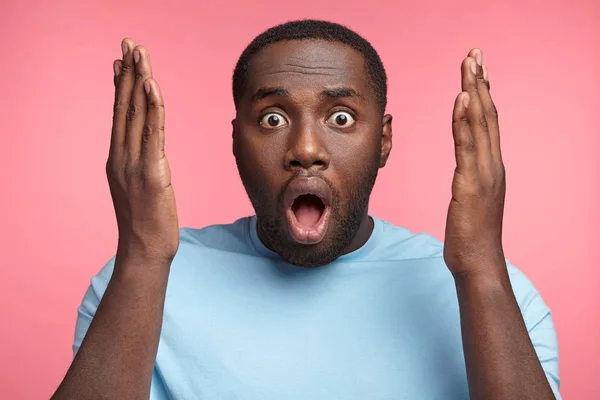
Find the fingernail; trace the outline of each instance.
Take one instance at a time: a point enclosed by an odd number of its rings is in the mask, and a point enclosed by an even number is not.
[[[486,66],[484,65],[482,66],[483,70],[483,76],[486,82],[487,80],[488,82],[488,70]]]
[[[465,94],[464,98],[463,96],[463,101],[465,108],[468,108],[469,102],[470,98],[469,100],[469,95],[467,94]]]
[[[122,48],[123,56],[127,55],[127,54],[129,50],[128,46],[126,42],[123,42],[122,44]]]
[[[117,76],[120,74],[120,67],[118,63],[116,62],[114,62],[113,65],[114,75]]]
[[[482,66],[482,52],[479,50],[477,53],[476,58],[477,64],[480,66]]]
[[[134,59],[135,63],[138,63],[140,59],[140,52],[136,50],[135,52],[134,50]]]
[[[471,62],[471,70],[474,75],[476,75],[477,71],[476,63],[475,62]]]
[[[151,89],[151,86],[149,80],[146,80],[144,83],[144,87],[146,94],[149,94]]]

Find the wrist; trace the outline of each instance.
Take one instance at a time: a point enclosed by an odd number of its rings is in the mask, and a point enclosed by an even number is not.
[[[126,240],[122,240],[119,238],[116,255],[117,259],[126,260],[129,262],[139,262],[159,266],[170,266],[176,253],[172,251],[166,251],[163,246],[151,243],[147,241],[137,240],[132,239]]]
[[[452,272],[454,278],[458,281],[480,279],[486,280],[496,278],[500,278],[507,271],[505,258],[502,246],[478,246],[477,250],[472,252],[468,255],[464,255],[458,259],[455,265],[449,266]]]
[[[481,318],[488,318],[488,322],[502,324],[510,320],[500,316],[505,315],[516,315],[519,311],[519,307],[516,300],[509,277],[508,272],[505,268],[504,271],[496,271],[492,272],[481,271],[477,273],[468,274],[455,278],[455,286],[462,317],[464,313],[475,313]]]
[[[141,279],[145,277],[151,278],[156,277],[163,277],[168,276],[173,259],[173,257],[165,255],[155,251],[150,251],[136,247],[125,247],[119,246],[116,253],[115,261],[114,274],[126,279],[130,277],[134,279]]]
[[[503,262],[503,266],[486,266],[467,272],[463,272],[459,274],[454,274],[455,284],[459,292],[464,291],[476,292],[482,294],[497,295],[501,295],[509,293],[512,294],[512,287],[506,266]]]

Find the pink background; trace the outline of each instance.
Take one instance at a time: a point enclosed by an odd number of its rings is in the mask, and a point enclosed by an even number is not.
[[[182,225],[196,227],[233,220],[253,212],[238,177],[231,151],[230,119],[235,115],[229,87],[232,69],[243,47],[257,34],[273,24],[303,17],[331,19],[349,25],[371,41],[382,57],[390,78],[388,111],[394,115],[394,147],[389,164],[382,172],[372,198],[371,213],[395,223],[442,238],[454,161],[450,119],[454,98],[460,89],[460,63],[471,47],[482,47],[500,116],[508,185],[504,240],[507,257],[533,280],[554,313],[560,344],[562,392],[566,399],[600,399],[597,375],[600,355],[600,275],[597,252],[600,194],[598,153],[600,141],[597,118],[600,101],[600,3],[596,1],[437,1],[419,2],[277,1],[229,2],[216,5],[195,1],[46,1],[3,1],[0,10],[2,146],[0,216],[2,221],[0,299],[0,381],[0,397],[14,399],[48,399],[68,367],[77,308],[90,279],[116,250],[116,225],[104,171],[109,139],[113,95],[112,60],[119,57],[120,39],[127,35],[150,48],[156,78],[163,89],[167,110],[167,143]]]

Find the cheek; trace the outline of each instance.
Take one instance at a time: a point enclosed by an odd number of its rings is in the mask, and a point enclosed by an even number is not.
[[[256,188],[267,191],[267,193],[274,193],[277,188],[276,176],[280,175],[278,168],[281,163],[281,157],[278,153],[277,148],[271,142],[261,140],[256,136],[244,136],[240,135],[236,140],[236,156],[240,173],[246,184],[249,184]]]
[[[332,154],[336,154],[332,159],[331,169],[335,172],[338,183],[338,189],[342,192],[348,192],[354,185],[362,183],[360,181],[371,174],[372,170],[378,168],[380,155],[380,139],[374,134],[362,134],[351,138],[348,137],[332,142]]]

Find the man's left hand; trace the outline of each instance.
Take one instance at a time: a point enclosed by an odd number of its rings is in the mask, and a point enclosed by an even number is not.
[[[444,260],[455,278],[465,277],[472,274],[489,273],[494,274],[499,267],[505,267],[502,245],[502,225],[505,194],[505,171],[501,156],[498,117],[496,109],[491,97],[487,69],[482,62],[482,51],[474,48],[462,62],[462,92],[458,95],[454,106],[452,127],[455,145],[456,165],[452,186],[452,197],[448,212],[445,237]]]

